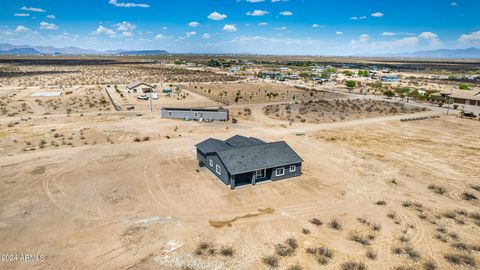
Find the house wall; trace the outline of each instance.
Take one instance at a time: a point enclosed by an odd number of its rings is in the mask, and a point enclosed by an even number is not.
[[[229,119],[229,115],[228,111],[211,112],[205,111],[191,111],[187,110],[183,111],[175,110],[168,110],[162,109],[161,112],[161,117],[163,118],[174,119],[183,119],[188,118],[194,120],[198,120],[201,118],[205,120],[223,121],[227,121]]]
[[[197,148],[197,159],[203,163],[206,168],[207,168],[218,178],[226,185],[230,185],[230,176],[226,168],[216,154],[205,154],[200,151]],[[221,169],[221,174],[216,173],[216,165],[219,165]],[[213,162],[212,166],[210,166],[210,158]]]
[[[290,172],[289,167],[290,169],[290,165],[282,167],[285,169],[285,174],[282,176],[276,176],[275,171],[277,168],[281,168],[280,167],[269,169],[271,170],[267,170],[267,177],[271,177],[269,178],[273,181],[275,181],[292,177],[300,176],[301,174],[302,164],[300,163],[296,164],[291,164],[296,166],[296,168],[295,172]]]

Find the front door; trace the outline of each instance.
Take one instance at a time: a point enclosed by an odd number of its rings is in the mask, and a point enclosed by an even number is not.
[[[257,180],[262,179],[266,177],[266,169],[261,169],[263,170],[257,170],[256,173],[256,178]]]

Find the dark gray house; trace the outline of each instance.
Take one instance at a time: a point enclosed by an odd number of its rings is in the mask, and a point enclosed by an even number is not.
[[[161,117],[164,118],[176,119],[191,120],[216,121],[229,121],[229,111],[225,109],[220,108],[216,109],[192,108],[161,108]]]
[[[238,186],[247,185],[254,185],[259,182],[268,181],[274,181],[301,175],[301,168],[303,160],[299,156],[287,143],[283,141],[268,143],[256,138],[237,135],[224,141],[216,139],[210,138],[196,145],[197,149],[197,156],[200,167],[206,167],[224,183],[234,189]]]

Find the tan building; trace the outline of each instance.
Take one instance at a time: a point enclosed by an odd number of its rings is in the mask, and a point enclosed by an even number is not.
[[[155,87],[151,85],[138,81],[136,81],[131,83],[126,86],[127,90],[127,91],[135,93],[140,92],[146,93],[153,92]]]
[[[468,106],[480,107],[480,90],[456,90],[458,89],[451,91],[443,91],[442,90],[441,95],[447,98],[451,97],[453,104],[454,104],[467,107]]]

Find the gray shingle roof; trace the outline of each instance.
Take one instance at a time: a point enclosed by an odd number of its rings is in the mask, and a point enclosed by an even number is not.
[[[284,141],[278,141],[280,142],[266,143],[264,144],[246,147],[234,148],[217,152],[218,155],[230,174],[234,175],[262,169],[279,167],[303,162],[300,156]]]
[[[236,135],[224,141],[228,144],[236,148],[241,147],[245,147],[263,144],[265,144],[266,143],[261,140],[256,138],[251,137],[247,137],[239,135]]]
[[[223,141],[216,139],[210,138],[206,140],[196,145],[195,145],[201,152],[205,154],[218,152],[224,150],[230,149],[234,148]]]

